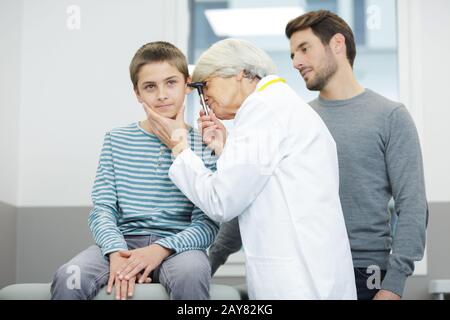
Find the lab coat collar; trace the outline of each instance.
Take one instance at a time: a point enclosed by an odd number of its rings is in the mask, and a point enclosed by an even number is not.
[[[281,78],[277,75],[269,75],[265,77],[264,77],[258,82],[254,92],[247,97],[243,102],[241,106],[238,110],[235,116],[234,121],[235,123],[239,116],[247,106],[248,99],[257,93],[260,88],[269,82],[276,79]]]
[[[270,81],[274,80],[278,78],[281,78],[277,75],[269,75],[267,76],[262,78],[258,83],[256,87],[255,92],[256,92],[263,86]]]

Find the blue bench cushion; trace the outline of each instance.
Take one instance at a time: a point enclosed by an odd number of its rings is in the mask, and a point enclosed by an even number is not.
[[[16,284],[8,286],[0,290],[0,300],[50,300],[50,283],[27,283],[25,284]],[[131,298],[134,300],[168,300],[169,296],[164,287],[161,284],[155,283],[153,284],[136,284],[134,296]],[[211,300],[240,300],[241,297],[237,289],[227,285],[211,284],[210,292]],[[102,289],[93,300],[114,300],[114,294],[108,295],[105,289]]]

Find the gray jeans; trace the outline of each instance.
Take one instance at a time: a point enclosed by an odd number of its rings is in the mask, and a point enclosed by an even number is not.
[[[55,300],[88,300],[94,298],[101,288],[107,284],[109,277],[109,258],[102,255],[100,248],[95,244],[80,253],[67,263],[60,267],[55,274],[51,286],[51,297]],[[172,300],[206,300],[210,298],[209,291],[211,278],[209,261],[205,251],[198,250],[189,250],[169,257],[157,268],[150,275],[152,282],[160,283],[166,288]],[[154,236],[124,236],[130,250],[147,246],[155,242],[160,237]],[[79,288],[72,288],[67,283],[68,278],[72,275],[74,267],[79,268],[80,274]]]
[[[219,230],[218,234],[215,240],[209,249],[208,255],[211,266],[211,274],[214,275],[218,268],[225,263],[228,258],[228,256],[240,250],[242,246],[242,242],[238,222],[238,218],[236,217],[228,222],[222,223]]]

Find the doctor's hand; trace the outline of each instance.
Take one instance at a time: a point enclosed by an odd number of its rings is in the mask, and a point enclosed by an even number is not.
[[[151,127],[153,132],[172,152],[175,157],[183,151],[188,148],[188,138],[187,140],[188,132],[187,127],[184,121],[184,106],[181,108],[174,119],[167,118],[160,115],[154,111],[143,101],[143,106],[146,113],[148,121]]]
[[[213,150],[218,157],[222,152],[226,142],[227,135],[227,131],[225,127],[221,121],[217,119],[217,118],[213,111],[210,109],[208,117],[202,109],[199,113],[200,116],[197,121],[198,121],[198,129],[202,137],[203,141],[209,148]]]
[[[154,244],[141,248],[128,251],[119,251],[120,256],[127,259],[127,261],[116,273],[117,277],[121,280],[129,281],[138,276],[137,279],[139,283],[149,282],[147,280],[150,273],[160,265],[164,259],[171,255],[173,251],[157,244]],[[141,273],[143,273],[139,276],[137,275]]]

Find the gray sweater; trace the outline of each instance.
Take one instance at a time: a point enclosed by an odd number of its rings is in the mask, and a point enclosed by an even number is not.
[[[349,100],[337,101],[329,101],[318,98],[310,103],[322,118],[328,127],[337,144],[340,175],[340,197],[350,241],[354,266],[365,268],[374,264],[387,273],[380,287],[402,296],[406,278],[414,272],[414,261],[422,260],[425,244],[425,234],[428,215],[421,150],[417,131],[411,117],[403,105],[389,100],[366,88],[365,92]],[[391,230],[391,219],[388,209],[388,203],[392,196],[395,202],[395,211],[398,216],[394,236]]]

